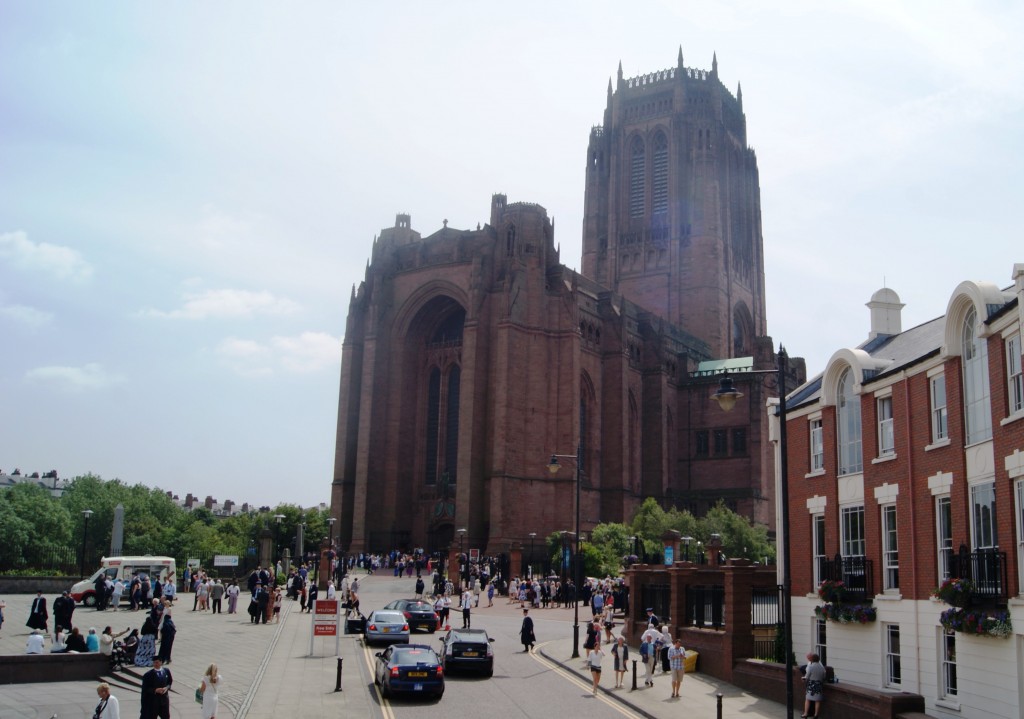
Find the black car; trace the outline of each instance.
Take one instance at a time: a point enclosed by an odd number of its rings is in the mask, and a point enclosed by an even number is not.
[[[439,619],[433,608],[433,605],[425,601],[416,599],[401,599],[390,602],[383,609],[402,611],[409,625],[411,631],[422,630],[433,633],[437,630]]]
[[[445,687],[444,670],[436,653],[431,647],[424,645],[410,644],[406,645],[392,645],[382,652],[376,653],[374,683],[381,687],[381,694],[385,698],[397,693],[421,694],[432,695],[439,698],[443,695]]]
[[[495,640],[489,637],[485,629],[450,629],[440,641],[444,642],[441,657],[442,664],[446,672],[457,668],[464,668],[482,672],[485,676],[489,677],[493,675],[494,655],[491,643]]]

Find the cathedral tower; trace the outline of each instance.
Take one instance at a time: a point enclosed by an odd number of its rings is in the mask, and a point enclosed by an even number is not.
[[[763,253],[758,168],[755,153],[747,144],[741,89],[733,96],[720,81],[715,57],[710,71],[684,67],[681,47],[675,67],[632,78],[624,78],[620,62],[615,84],[609,81],[603,124],[592,129],[588,146],[583,235],[583,274],[704,341],[718,359],[753,355],[754,338],[766,336]]]

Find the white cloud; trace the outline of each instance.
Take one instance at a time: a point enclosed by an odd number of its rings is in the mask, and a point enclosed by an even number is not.
[[[266,343],[232,337],[224,339],[215,350],[224,365],[241,376],[250,377],[270,376],[278,371],[296,374],[306,374],[337,366],[340,362],[341,339],[327,333],[310,331],[294,336],[275,336]]]
[[[142,316],[192,320],[232,318],[244,318],[259,315],[269,315],[278,316],[292,314],[300,308],[299,304],[287,298],[280,298],[267,291],[254,292],[245,290],[221,289],[184,294],[182,306],[177,309],[168,311],[149,308],[142,309],[138,314]]]
[[[280,360],[284,370],[300,373],[314,372],[339,364],[341,355],[341,339],[322,332],[305,332],[296,337],[274,337],[272,341],[273,347],[280,352]]]
[[[13,305],[0,305],[0,317],[6,318],[27,326],[34,328],[41,327],[50,323],[53,319],[53,314],[49,312],[43,311],[26,305],[11,304]]]
[[[0,260],[8,262],[11,266],[26,272],[39,272],[48,274],[60,279],[66,279],[74,281],[86,281],[92,278],[93,267],[74,249],[64,246],[50,244],[45,242],[39,243],[32,242],[23,230],[0,234]]]
[[[75,392],[99,390],[115,385],[123,383],[125,378],[117,374],[106,372],[100,364],[90,363],[81,367],[59,366],[40,367],[26,372],[25,378],[30,381],[48,384],[58,389]]]

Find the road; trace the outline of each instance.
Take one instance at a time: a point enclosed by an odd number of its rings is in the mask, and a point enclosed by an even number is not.
[[[518,638],[522,614],[517,603],[509,605],[505,597],[495,597],[495,606],[473,609],[472,626],[486,629],[494,639],[495,671],[491,678],[451,674],[446,677],[445,697],[438,701],[399,698],[382,699],[372,680],[374,655],[381,648],[363,648],[360,673],[365,689],[373,693],[376,704],[386,719],[449,719],[453,716],[468,717],[486,714],[500,715],[504,719],[520,717],[579,716],[585,714],[592,719],[618,719],[641,716],[601,693],[592,696],[590,685],[546,659],[538,650],[528,654],[523,652]],[[379,573],[367,581],[361,579],[360,599],[362,611],[366,614],[394,599],[412,596],[414,580],[393,578]],[[564,609],[532,610],[538,642],[542,645],[556,637],[563,639],[572,633],[572,611]],[[441,633],[413,633],[412,642],[429,644],[439,649]],[[602,685],[610,687],[615,683],[611,657],[606,657]],[[461,627],[461,613],[454,612],[452,617]],[[486,605],[486,597],[482,597],[481,605]],[[581,619],[587,614],[581,609]]]

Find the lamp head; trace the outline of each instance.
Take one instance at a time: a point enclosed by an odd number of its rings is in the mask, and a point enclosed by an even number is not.
[[[720,381],[718,390],[712,395],[711,399],[717,402],[722,410],[727,412],[732,410],[735,405],[737,400],[743,396],[734,386],[731,376],[725,374]]]
[[[548,466],[549,472],[553,475],[557,474],[560,468],[557,456],[552,453]]]

